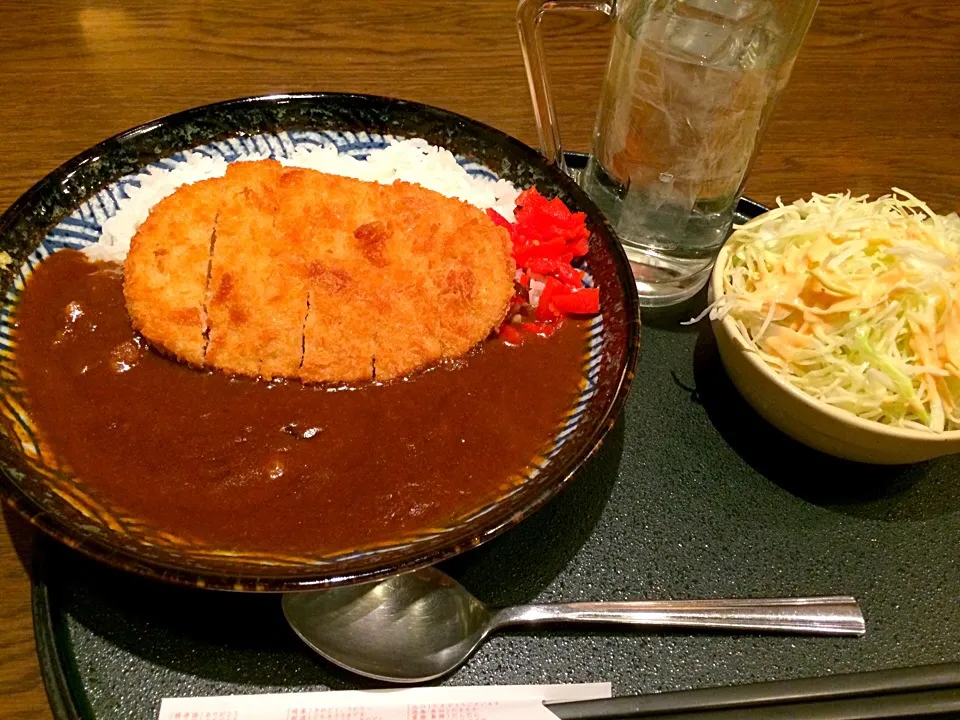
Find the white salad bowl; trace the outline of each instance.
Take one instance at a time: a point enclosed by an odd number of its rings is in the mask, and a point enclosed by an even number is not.
[[[858,417],[852,413],[829,405],[806,394],[781,378],[745,341],[730,316],[713,321],[712,326],[722,361],[733,384],[753,408],[765,419],[787,435],[806,445],[839,458],[874,464],[908,464],[960,452],[960,431],[933,432],[896,428]],[[723,296],[723,274],[730,246],[724,246],[719,255],[710,280],[711,300]]]

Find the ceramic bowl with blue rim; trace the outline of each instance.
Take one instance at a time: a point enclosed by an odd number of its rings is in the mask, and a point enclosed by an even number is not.
[[[597,449],[618,416],[630,387],[639,348],[639,310],[636,290],[627,258],[601,212],[569,177],[526,145],[490,127],[445,110],[396,99],[346,94],[298,94],[247,98],[193,109],[135,128],[103,142],[64,164],[30,189],[0,217],[0,251],[9,256],[0,273],[4,300],[0,312],[0,483],[7,502],[43,531],[105,563],[147,576],[177,583],[232,590],[290,590],[369,580],[438,562],[478,545],[515,525],[558,493]],[[590,323],[580,393],[542,451],[530,459],[520,482],[484,506],[443,526],[392,544],[327,556],[246,553],[229,547],[197,547],[103,508],[78,479],[44,456],[18,376],[13,320],[19,295],[31,271],[49,255],[65,248],[79,249],[97,241],[105,223],[140,184],[145,174],[187,162],[187,150],[230,162],[253,155],[283,158],[302,146],[329,146],[362,160],[369,151],[406,138],[422,138],[453,153],[468,174],[508,180],[520,188],[536,185],[543,195],[560,198],[571,210],[585,212],[590,233],[590,251],[582,260],[586,284],[601,288],[601,314]]]

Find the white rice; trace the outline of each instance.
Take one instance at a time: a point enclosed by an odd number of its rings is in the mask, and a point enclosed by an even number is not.
[[[396,142],[382,149],[372,149],[363,161],[339,152],[332,146],[300,146],[287,158],[278,158],[282,165],[313,169],[327,173],[390,184],[397,180],[415,183],[449,197],[454,197],[482,209],[492,208],[509,220],[513,221],[513,211],[519,190],[510,182],[471,175],[458,164],[453,154],[422,139],[409,139]],[[213,157],[197,152],[186,152],[184,162],[169,170],[151,167],[145,175],[140,175],[140,186],[127,185],[126,192],[129,197],[121,200],[116,214],[103,222],[100,240],[82,250],[92,259],[123,262],[129,250],[131,239],[154,205],[183,185],[224,175],[228,164],[223,158]],[[236,161],[263,160],[268,156],[251,154]]]

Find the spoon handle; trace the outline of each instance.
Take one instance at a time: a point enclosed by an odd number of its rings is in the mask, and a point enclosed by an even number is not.
[[[548,623],[608,623],[662,627],[705,628],[780,632],[801,634],[862,636],[865,632],[865,621],[856,600],[851,597],[832,597],[760,599],[715,599],[672,601],[585,602],[564,604],[522,605],[497,611],[493,619],[495,626]]]

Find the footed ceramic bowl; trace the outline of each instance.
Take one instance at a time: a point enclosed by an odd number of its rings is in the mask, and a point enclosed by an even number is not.
[[[754,409],[769,422],[787,435],[808,446],[839,458],[874,464],[909,464],[960,452],[960,431],[949,431],[938,434],[892,427],[860,418],[849,412],[829,405],[809,396],[782,379],[750,348],[737,329],[732,317],[711,321],[722,361],[734,385]],[[711,297],[716,298],[723,294],[723,268],[726,263],[728,248],[724,246],[719,255],[711,277]]]
[[[626,256],[607,220],[573,180],[529,147],[489,126],[441,109],[390,98],[330,93],[253,97],[196,108],[140,126],[98,144],[47,175],[0,216],[0,438],[0,491],[10,505],[42,530],[98,560],[135,573],[175,583],[241,591],[284,591],[366,581],[432,564],[476,546],[517,524],[557,494],[596,450],[620,412],[630,387],[639,348],[639,315],[636,288]],[[232,161],[254,153],[282,158],[301,145],[330,146],[357,159],[400,138],[421,138],[451,151],[468,174],[504,178],[521,187],[537,186],[545,195],[561,198],[572,210],[586,213],[591,246],[582,263],[586,282],[594,283],[601,292],[601,313],[591,322],[585,345],[580,392],[560,425],[520,474],[521,482],[463,516],[381,545],[356,547],[331,553],[255,552],[226,543],[202,545],[145,524],[45,453],[18,375],[15,316],[19,293],[33,268],[49,255],[65,248],[81,248],[97,240],[105,222],[152,168],[169,169],[186,160],[184,150]]]

